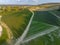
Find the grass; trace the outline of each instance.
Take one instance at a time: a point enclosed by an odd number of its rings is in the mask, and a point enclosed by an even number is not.
[[[30,19],[30,17],[32,16],[32,13],[28,9],[23,9],[19,11],[14,11],[12,10],[12,11],[2,11],[2,12],[0,12],[0,15],[2,15],[2,21],[8,25],[9,28],[11,29],[11,31],[13,33],[13,39],[15,39],[16,40],[17,38],[19,38],[25,29]],[[58,20],[58,18],[48,12],[48,11],[36,11],[34,12],[35,15],[31,25],[29,31],[26,37],[26,38],[32,35],[36,34],[43,31],[45,31],[45,29],[48,29],[51,28],[52,26],[49,25],[53,25],[53,26],[59,26],[59,24],[60,24]],[[26,43],[24,45],[60,45],[59,41],[60,42],[60,37],[58,37],[56,35],[59,35],[60,33],[58,33],[59,32],[59,30],[55,31],[51,33],[47,34],[46,35],[42,36],[35,39],[34,39],[27,43]],[[0,45],[8,45],[9,42],[6,41],[9,39],[8,36],[6,29],[3,27],[3,33],[2,36],[0,37]],[[56,13],[57,15],[59,15],[59,11],[54,11],[54,13]],[[52,41],[52,36],[54,41]],[[50,37],[49,35],[51,35]],[[52,11],[53,12],[53,11]],[[58,31],[58,32],[57,31]],[[58,33],[58,34],[57,34]]]
[[[17,11],[13,11],[13,10],[9,12],[7,11],[3,13],[0,13],[2,16],[2,20],[5,24],[6,22],[6,25],[10,28],[13,35],[13,39],[15,39],[15,40],[19,37],[20,37],[27,25],[29,21],[31,16],[32,16],[32,13],[27,9],[22,9],[24,10]],[[5,43],[5,41],[7,44],[6,45],[8,44],[6,41],[7,41],[8,37],[6,29],[3,29],[4,33],[3,31],[3,34],[0,39],[1,39],[0,42],[1,45],[4,45],[1,43]],[[10,39],[9,38],[9,40],[10,40]]]
[[[0,45],[7,44],[6,40],[8,39],[8,35],[6,30],[3,26],[3,30],[2,35],[0,38]]]
[[[34,34],[36,34],[40,32],[45,31],[45,29],[48,29],[52,27],[52,26],[49,25],[58,26],[59,27],[60,24],[58,20],[60,20],[58,18],[51,14],[47,11],[43,11],[39,12],[41,11],[37,11],[36,10],[35,15],[30,28],[28,33],[25,39],[26,39],[31,36],[35,36]],[[58,29],[57,30],[42,36],[32,40],[29,42],[23,44],[26,45],[60,45],[60,42],[59,44],[60,40],[60,36],[59,33],[60,35],[60,30]],[[51,12],[56,14],[59,15],[60,13],[60,11],[54,10],[55,11],[51,11]],[[33,37],[31,37],[31,38],[32,38]]]
[[[32,35],[36,34],[43,31],[52,27],[52,26],[49,25],[45,23],[41,22],[33,23],[36,21],[32,21],[32,23],[28,33],[27,36],[28,37]]]

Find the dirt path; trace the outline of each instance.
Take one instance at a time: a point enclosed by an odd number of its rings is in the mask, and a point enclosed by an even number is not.
[[[2,26],[6,29],[8,37],[7,42],[10,43],[11,43],[11,39],[13,39],[13,35],[9,27],[3,22],[1,22],[1,26]]]

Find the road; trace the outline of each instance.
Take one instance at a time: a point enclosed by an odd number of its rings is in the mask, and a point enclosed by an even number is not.
[[[32,15],[28,24],[26,28],[21,36],[22,37],[19,37],[15,44],[16,45],[21,45],[22,42],[26,36],[28,32],[32,21],[34,16],[34,12],[30,10],[32,13]]]

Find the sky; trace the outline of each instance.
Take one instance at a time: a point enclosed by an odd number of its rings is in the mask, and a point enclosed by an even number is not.
[[[20,5],[36,5],[45,3],[49,3],[53,2],[51,3],[59,2],[60,4],[60,0],[0,0],[0,5],[3,4],[8,4],[6,5],[11,4],[15,5],[13,4]]]

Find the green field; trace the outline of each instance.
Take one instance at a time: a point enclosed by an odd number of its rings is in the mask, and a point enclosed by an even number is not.
[[[1,24],[3,29],[2,32],[2,36],[0,38],[0,45],[14,45],[14,43],[15,43],[19,40],[17,40],[24,32],[27,26],[28,25],[31,18],[34,12],[34,16],[33,19],[29,28],[29,30],[26,35],[26,37],[22,40],[21,45],[60,45],[60,18],[59,14],[60,16],[60,11],[58,10],[43,11],[33,11],[33,13],[28,9],[24,8],[24,9],[16,11],[15,10],[7,11],[8,10],[0,12],[1,17],[2,15]]]
[[[35,15],[33,19],[31,26],[31,25],[28,33],[24,41],[23,41],[23,43],[22,43],[23,45],[25,44],[25,45],[60,45],[60,29],[59,26],[60,26],[60,21],[59,21],[60,19],[58,18],[60,14],[60,11],[57,10],[52,10],[52,11],[36,11],[34,13]],[[57,29],[53,28],[55,26],[58,27]],[[52,12],[51,14],[50,12]],[[57,16],[55,16],[56,14]],[[52,32],[50,32],[51,30]],[[58,16],[58,17],[57,16]],[[52,29],[51,28],[52,28]],[[48,31],[47,31],[48,30]],[[53,30],[53,31],[52,30]],[[49,33],[48,33],[49,32]]]
[[[4,25],[3,26],[4,28],[3,28],[2,36],[0,37],[0,45],[10,45],[9,43],[12,43],[12,40],[16,40],[18,37],[20,37],[23,32],[24,31],[29,21],[31,16],[32,16],[32,12],[29,11],[28,9],[24,9],[19,11],[14,11],[12,10],[12,11],[7,11],[3,13],[3,12],[0,13],[2,14],[2,21],[1,22],[4,22],[2,24],[4,23]],[[4,27],[6,23],[7,27],[9,27],[9,29],[5,27]],[[10,29],[11,33],[9,33],[9,29]],[[10,37],[9,37],[9,34],[10,34]],[[12,33],[12,35],[11,34]],[[13,35],[13,37],[12,36]],[[5,28],[6,28],[6,29]],[[8,30],[8,31],[7,30]],[[12,39],[11,39],[12,38]],[[6,43],[6,44],[5,43]]]

